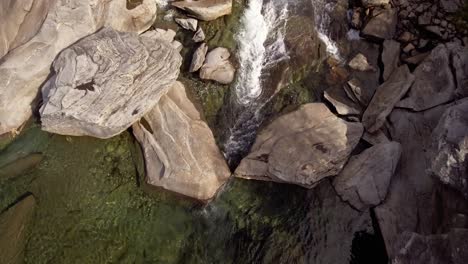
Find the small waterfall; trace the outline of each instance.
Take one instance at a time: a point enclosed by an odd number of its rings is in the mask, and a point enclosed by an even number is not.
[[[326,46],[326,52],[336,59],[341,60],[341,56],[340,55],[339,50],[336,44],[330,37],[329,29],[331,22],[331,14],[336,4],[336,3],[325,0],[311,0],[314,7],[315,19],[316,27],[319,37]]]
[[[264,5],[264,0],[251,0],[241,19],[242,30],[238,33],[237,38],[239,45],[238,58],[240,66],[235,86],[236,95],[239,103],[246,105],[250,103],[259,97],[262,91],[261,82],[262,71],[266,65],[273,64],[278,60],[280,60],[287,56],[286,48],[285,48],[282,31],[274,31],[280,23],[283,23],[287,17],[288,7],[287,1],[282,0],[270,1]],[[275,39],[271,44],[265,45],[269,38]]]

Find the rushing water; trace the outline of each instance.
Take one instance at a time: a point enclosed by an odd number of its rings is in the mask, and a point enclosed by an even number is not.
[[[238,60],[240,65],[234,87],[235,94],[231,107],[234,114],[233,121],[229,129],[229,135],[224,142],[224,152],[226,157],[233,166],[245,155],[254,138],[259,127],[263,121],[262,109],[275,93],[270,91],[276,89],[271,87],[279,84],[270,81],[276,78],[279,83],[281,79],[271,75],[277,65],[286,62],[290,59],[289,53],[284,40],[289,17],[296,15],[291,10],[300,11],[304,1],[294,0],[250,0],[241,20],[241,31],[237,34],[238,50]],[[311,0],[314,12],[309,15],[314,16],[317,34],[326,47],[328,54],[340,60],[340,55],[337,45],[329,36],[329,28],[331,21],[330,13],[334,7],[334,3],[329,3],[325,0]],[[265,82],[270,92],[266,94],[264,88]],[[269,78],[268,82],[264,81]]]

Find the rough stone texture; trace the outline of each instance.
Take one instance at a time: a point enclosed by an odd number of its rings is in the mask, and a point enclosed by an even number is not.
[[[438,45],[431,53],[414,71],[415,81],[413,85],[410,89],[407,97],[400,101],[397,105],[398,107],[407,108],[417,111],[422,111],[447,102],[453,99],[455,90],[455,82],[450,67],[450,52],[445,45]]]
[[[83,39],[61,52],[53,65],[55,73],[43,87],[43,99],[44,103],[40,111],[43,130],[59,134],[79,136],[86,135],[101,138],[108,138],[116,135],[128,128],[150,110],[174,83],[178,76],[182,58],[168,42],[143,36],[139,37],[136,33],[130,33],[118,32],[110,28],[105,28],[100,31]]]
[[[389,9],[378,10],[376,14],[371,18],[362,31],[363,35],[368,37],[380,39],[392,39],[395,34],[396,30],[397,21],[398,21],[397,13],[396,9],[391,8]]]
[[[451,49],[452,55],[452,68],[455,72],[456,81],[457,87],[456,92],[457,96],[462,97],[468,97],[468,49],[467,44],[463,47],[459,45],[447,44],[447,46]]]
[[[126,8],[127,0],[111,0],[105,8],[102,17],[98,15],[97,19],[105,19],[104,25],[111,27],[118,31],[131,32],[136,32],[141,33],[145,31],[151,27],[156,20],[157,12],[157,5],[156,0],[141,0],[141,4],[131,9]]]
[[[431,234],[435,225],[433,215],[433,206],[430,204],[433,198],[434,182],[433,178],[428,168],[430,168],[430,162],[427,158],[426,154],[431,144],[431,134],[433,130],[437,125],[438,121],[444,112],[445,106],[441,106],[422,112],[411,112],[400,109],[395,109],[389,117],[389,129],[392,140],[399,142],[402,147],[402,153],[399,164],[392,179],[386,200],[380,205],[375,208],[376,215],[386,246],[389,257],[393,258],[397,253],[396,243],[400,235],[403,231],[417,232],[424,234]]]
[[[181,51],[183,47],[181,43],[179,41],[175,40],[174,39],[176,35],[176,32],[170,29],[165,30],[163,29],[156,28],[155,30],[149,30],[142,34],[141,36],[148,37],[148,38],[157,39],[171,43],[171,45],[177,52]]]
[[[15,0],[2,0],[0,3],[0,58],[7,54],[9,50],[11,50],[27,42],[38,32],[48,13],[50,6],[54,4],[54,0],[25,0],[21,1]]]
[[[35,106],[34,100],[37,96],[41,85],[45,81],[50,72],[51,64],[59,52],[76,41],[94,32],[106,24],[105,15],[109,2],[103,1],[86,0],[78,1],[57,0],[56,4],[52,7],[39,32],[29,41],[4,56],[0,65],[0,135],[17,129],[30,117]],[[146,24],[144,28],[138,28],[138,32],[146,29]]]
[[[309,188],[313,187],[321,180],[326,177],[336,175],[341,171],[349,156],[361,137],[363,130],[361,123],[350,123],[337,118],[323,103],[312,103],[301,106],[298,110],[280,117],[267,126],[257,137],[249,155],[242,160],[235,173],[237,177],[249,179],[264,180],[296,184]]]
[[[402,98],[414,81],[414,77],[410,72],[407,66],[405,65],[395,70],[388,80],[379,87],[363,115],[362,122],[367,131],[372,133],[380,129],[385,122],[387,117],[392,111],[396,103]]]
[[[401,153],[401,147],[399,143],[395,142],[391,142],[376,145],[364,151],[360,154],[352,157],[350,159],[338,176],[334,179],[333,184],[338,194],[344,201],[348,201],[353,207],[361,211],[380,204],[386,197],[389,185],[398,163]]]
[[[392,263],[405,264],[428,264],[426,263],[443,264],[447,263],[454,264],[465,264],[468,257],[468,240],[466,239],[468,236],[468,229],[452,229],[449,233],[444,234],[430,235],[426,236],[412,232],[404,232],[400,237],[398,244],[398,254],[394,259]]]
[[[228,49],[219,47],[212,50],[208,53],[206,57],[203,65],[200,70],[200,78],[207,80],[213,80],[223,84],[228,84],[232,82],[234,78],[235,73],[235,69],[231,62],[229,61],[230,53]]]
[[[232,10],[232,0],[201,0],[197,1],[183,1],[173,2],[172,5],[185,11],[190,15],[196,18],[201,20],[208,21],[214,20],[222,16],[231,14]]]
[[[364,133],[362,139],[369,143],[369,144],[374,145],[385,143],[389,143],[390,141],[386,135],[385,134],[385,133],[380,130],[374,133],[372,133],[372,134],[366,131]]]
[[[374,6],[387,5],[389,4],[390,0],[363,0],[362,3],[365,7],[370,7]]]
[[[187,96],[184,85],[177,82],[150,112],[138,123],[133,126],[135,136],[142,146],[146,162],[147,182],[152,185],[156,186],[204,201],[211,199],[230,176],[230,171],[224,159],[215,142],[214,136],[206,123],[201,119],[201,115]]]
[[[338,114],[341,115],[357,115],[361,114],[361,110],[359,106],[350,100],[347,96],[343,88],[339,87],[335,87],[333,88],[327,89],[324,94],[325,99],[331,103],[335,108]]]
[[[206,37],[204,32],[202,28],[203,27],[199,27],[197,31],[195,33],[192,39],[195,42],[200,42],[204,41]]]
[[[383,74],[383,80],[387,80],[396,68],[398,68],[399,59],[400,53],[400,45],[401,44],[396,41],[392,40],[385,40],[383,43],[382,60],[384,69]]]
[[[24,252],[27,241],[27,236],[28,226],[32,219],[34,214],[35,204],[35,200],[33,196],[29,195],[0,215],[0,263],[9,264],[17,264],[24,263]]]
[[[191,64],[189,70],[189,72],[195,72],[199,70],[202,66],[205,60],[206,55],[208,50],[208,45],[207,47],[206,43],[202,43],[196,50],[193,55]]]
[[[375,68],[371,65],[369,63],[367,59],[363,54],[360,53],[356,55],[348,64],[349,67],[355,70],[362,71],[375,71]]]
[[[184,19],[182,18],[176,18],[175,20],[177,24],[178,24],[183,28],[187,30],[194,31],[198,30],[197,29],[198,24],[198,20],[191,18]]]
[[[468,98],[465,98],[447,109],[433,132],[433,142],[429,157],[431,161],[431,168],[433,173],[444,183],[459,191],[468,199]]]

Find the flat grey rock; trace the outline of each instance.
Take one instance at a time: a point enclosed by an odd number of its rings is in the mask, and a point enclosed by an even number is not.
[[[450,68],[450,50],[443,44],[436,47],[426,59],[418,66],[414,72],[415,79],[414,83],[408,92],[408,96],[401,100],[396,106],[398,107],[411,109],[415,111],[422,111],[447,102],[453,99],[456,87],[454,77]]]
[[[372,133],[380,129],[385,122],[387,117],[392,111],[397,102],[404,96],[414,81],[414,76],[409,72],[408,66],[404,65],[396,69],[389,78],[388,80],[378,87],[376,92],[369,105],[363,115],[362,121],[364,126],[368,132]]]
[[[383,80],[387,80],[396,68],[398,68],[400,52],[400,43],[396,41],[392,40],[385,40],[383,43],[382,60],[384,69],[383,74]]]
[[[362,53],[358,53],[354,58],[349,61],[348,66],[353,69],[355,70],[362,71],[375,71],[375,68],[371,65],[369,63],[366,57]]]
[[[197,20],[193,18],[185,18],[187,19],[181,18],[176,18],[175,20],[177,24],[181,26],[183,28],[187,30],[194,31],[194,33],[197,29],[198,24],[198,20]]]
[[[356,156],[352,156],[338,176],[334,179],[333,184],[338,194],[343,200],[348,202],[355,208],[361,211],[380,204],[385,199],[391,179],[396,169],[401,153],[401,147],[399,143],[395,142],[389,142],[375,145]]]
[[[200,200],[205,201],[213,198],[221,186],[227,181],[231,174],[226,162],[216,144],[213,134],[207,124],[203,121],[199,112],[188,98],[184,86],[178,81],[159,102],[142,120],[133,126],[134,135],[141,144],[144,154],[147,177],[146,181],[150,184]]]
[[[357,115],[361,114],[361,110],[360,106],[349,99],[346,93],[343,88],[339,87],[333,87],[328,89],[327,89],[324,94],[325,99],[331,103],[334,107],[339,115]]]
[[[249,155],[243,159],[235,172],[236,176],[241,178],[272,181],[295,184],[309,188],[313,187],[321,180],[327,177],[337,175],[341,170],[350,156],[351,152],[359,141],[363,131],[362,124],[347,122],[337,117],[322,103],[312,103],[301,106],[298,110],[282,116],[275,120],[259,133]]]
[[[200,26],[197,31],[195,33],[192,39],[195,42],[200,42],[204,41],[206,37],[204,32],[202,28]]]
[[[362,34],[367,37],[379,39],[391,39],[394,37],[396,30],[396,26],[398,21],[397,10],[393,8],[378,10],[375,15],[371,18],[362,31]]]
[[[65,135],[82,136],[86,135],[101,138],[107,138],[117,135],[129,127],[153,108],[160,98],[174,83],[178,76],[182,58],[169,42],[144,36],[139,37],[136,33],[130,33],[118,32],[110,28],[104,28],[98,32],[83,39],[61,52],[53,65],[55,73],[44,86],[42,91],[44,103],[40,110],[42,127],[46,131]]]

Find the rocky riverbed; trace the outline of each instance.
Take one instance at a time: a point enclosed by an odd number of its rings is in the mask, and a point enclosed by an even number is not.
[[[468,47],[468,3],[462,0],[289,0],[206,0],[190,1],[144,0],[81,1],[20,1],[6,0],[0,6],[0,263],[396,263],[466,263],[468,259]]]

